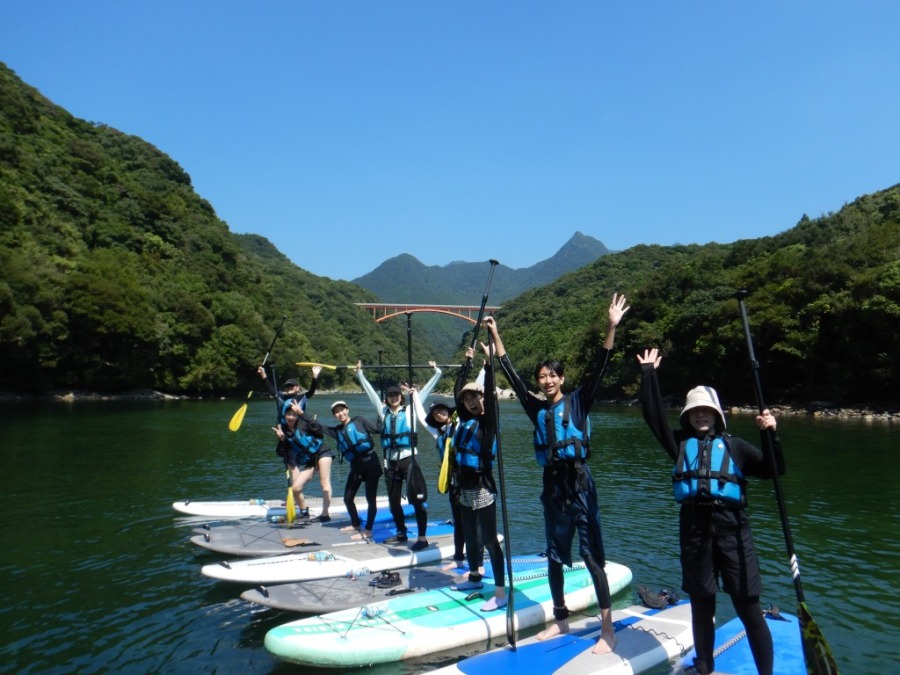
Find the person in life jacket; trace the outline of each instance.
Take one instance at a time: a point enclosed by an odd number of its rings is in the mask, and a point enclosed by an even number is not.
[[[350,417],[350,410],[346,402],[339,400],[331,404],[331,412],[339,424],[322,427],[324,434],[336,440],[341,461],[346,460],[350,462],[350,470],[347,477],[344,493],[344,503],[351,520],[351,525],[341,529],[352,534],[352,539],[362,540],[371,538],[372,530],[377,513],[377,492],[379,480],[383,473],[372,434],[380,434],[381,426],[362,416]],[[365,495],[367,503],[366,521],[364,527],[359,516],[355,501],[359,488],[365,483]]]
[[[281,392],[276,391],[271,379],[267,377],[265,367],[261,366],[258,369],[258,373],[263,380],[267,390],[278,402],[279,409],[284,410],[284,404],[291,400],[297,402],[300,407],[302,413],[306,411],[308,400],[314,396],[318,383],[318,377],[322,370],[322,366],[315,366],[311,367],[312,379],[309,389],[305,392],[301,392],[299,380],[295,378],[289,378],[284,381],[281,386]],[[280,424],[284,422],[283,414],[280,420]]]
[[[543,398],[533,395],[515,370],[501,340],[494,318],[487,319],[496,347],[496,352],[505,375],[533,426],[535,459],[543,474],[543,490],[541,496],[547,542],[548,578],[554,603],[554,623],[538,634],[537,639],[545,640],[568,631],[568,609],[565,603],[563,565],[572,565],[571,547],[577,530],[579,538],[579,553],[591,575],[601,615],[601,634],[592,651],[596,654],[608,653],[615,649],[616,639],[612,619],[609,585],[604,568],[606,563],[596,489],[587,460],[590,455],[590,427],[588,416],[608,364],[617,326],[628,309],[625,296],[614,294],[608,309],[607,331],[602,344],[598,345],[580,385],[573,391],[565,395],[562,390],[565,380],[563,364],[554,360],[544,360],[533,372]]]
[[[670,480],[676,502],[680,504],[679,529],[683,589],[690,597],[696,655],[694,666],[698,673],[714,672],[714,645],[716,598],[720,582],[744,625],[758,672],[764,675],[772,674],[774,657],[772,638],[759,601],[763,589],[757,552],[752,537],[747,510],[747,477],[772,478],[773,458],[753,444],[725,433],[726,422],[715,388],[699,386],[689,390],[676,430],[668,423],[657,372],[662,359],[656,348],[637,355],[641,370],[641,399],[644,418],[654,436],[675,464]],[[778,423],[768,409],[755,418],[760,430],[775,432]],[[779,474],[784,473],[784,461],[779,440],[774,436],[774,463]]]
[[[413,407],[405,403],[401,386],[396,384],[386,387],[384,403],[364,375],[362,364],[359,360],[356,365],[356,376],[377,412],[381,426],[381,442],[384,460],[384,473],[387,484],[389,505],[396,529],[397,535],[385,539],[384,543],[404,543],[408,541],[408,532],[401,503],[404,481],[408,484],[413,470],[422,473],[415,460],[416,440],[413,432],[415,423]],[[414,551],[424,550],[428,545],[426,534],[427,522],[427,511],[424,503],[407,495],[414,508],[418,534],[417,541],[409,547]],[[441,370],[434,365],[434,374],[419,394],[407,387],[411,396],[418,395],[423,405],[441,376]]]
[[[326,522],[330,520],[329,511],[331,492],[330,474],[333,452],[324,445],[322,428],[317,421],[304,413],[297,402],[290,399],[282,407],[281,417],[285,421],[273,427],[279,442],[275,451],[284,461],[291,474],[291,488],[294,493],[296,502],[302,516],[308,517],[309,513],[302,490],[318,468],[322,487],[322,512],[315,520]]]
[[[486,357],[484,383],[466,381],[468,369],[464,367],[460,370],[455,387],[455,396],[460,423],[454,431],[449,450],[453,455],[459,487],[459,509],[469,563],[469,573],[466,581],[453,585],[451,589],[468,593],[483,587],[480,569],[482,548],[487,549],[492,565],[495,588],[494,595],[479,608],[487,612],[505,607],[508,601],[505,590],[505,572],[503,551],[498,540],[496,520],[496,498],[497,490],[492,470],[496,455],[498,422],[495,380],[489,347],[481,342]],[[473,348],[467,348],[467,361],[473,357]]]
[[[448,445],[458,425],[458,419],[455,407],[440,401],[431,404],[427,414],[416,398],[416,413],[421,425],[434,438],[438,452],[439,462],[443,462],[445,450],[449,452]],[[446,565],[445,570],[453,569],[467,559],[464,552],[465,542],[459,511],[459,488],[455,473],[451,473],[449,489],[447,491],[454,528],[454,547],[453,562]]]

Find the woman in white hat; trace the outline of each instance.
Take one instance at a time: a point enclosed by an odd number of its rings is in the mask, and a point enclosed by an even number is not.
[[[675,463],[672,476],[674,496],[680,507],[679,523],[683,590],[690,595],[696,656],[694,666],[698,673],[713,673],[716,596],[720,581],[745,627],[758,672],[762,675],[772,675],[774,657],[772,639],[758,599],[763,590],[757,553],[753,542],[747,512],[747,477],[772,478],[772,460],[753,444],[725,433],[726,423],[716,390],[701,385],[689,391],[679,419],[680,428],[674,430],[669,426],[656,372],[662,360],[656,348],[637,355],[642,371],[641,398],[644,418],[654,435]],[[775,431],[778,425],[768,409],[756,418],[759,429]],[[779,474],[785,471],[780,444],[775,436],[774,447]]]

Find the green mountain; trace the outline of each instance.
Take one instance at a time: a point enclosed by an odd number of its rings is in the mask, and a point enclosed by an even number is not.
[[[404,325],[378,325],[353,303],[376,300],[373,294],[353,284],[317,277],[296,267],[261,236],[234,236],[209,203],[195,193],[189,176],[174,160],[139,138],[75,118],[20,81],[10,69],[0,63],[0,344],[0,390],[38,392],[62,388],[113,392],[148,387],[174,393],[204,394],[244,392],[260,384],[256,371],[283,316],[288,320],[271,357],[283,376],[297,373],[296,360],[351,364],[359,357],[373,364],[380,349],[387,363],[406,361]]]
[[[294,265],[261,236],[231,234],[209,203],[195,193],[189,175],[171,158],[139,138],[75,118],[20,81],[12,71],[0,63],[0,382],[0,390],[38,393],[61,389],[118,392],[142,388],[197,395],[243,394],[260,386],[255,371],[284,316],[286,326],[271,355],[282,377],[297,374],[296,361],[350,364],[360,357],[368,364],[406,362],[406,327],[402,321],[377,324],[353,303],[378,301],[376,294],[355,284],[318,277]],[[497,315],[506,346],[523,375],[547,355],[567,361],[569,385],[577,383],[590,347],[602,338],[610,295],[625,292],[632,306],[619,330],[614,361],[605,384],[608,398],[634,397],[637,387],[636,352],[653,345],[663,350],[662,384],[676,398],[700,382],[719,388],[727,405],[752,402],[753,393],[745,341],[733,291],[745,288],[768,402],[829,401],[839,405],[896,406],[899,361],[894,341],[900,333],[900,189],[899,185],[858,199],[834,213],[801,222],[777,236],[722,245],[642,246],[594,257],[581,268],[517,295],[498,269],[489,301],[504,306]],[[415,276],[423,293],[390,301],[479,303],[484,290],[488,263],[453,263],[445,268],[426,268],[409,256],[401,256],[390,277]],[[420,364],[439,353],[422,335],[425,320],[416,317],[413,360]],[[443,332],[449,353],[461,358],[468,326],[459,320]],[[559,273],[556,256],[530,270],[534,275]],[[327,374],[325,385],[347,381],[346,370]],[[465,272],[451,285],[443,275],[457,265]],[[461,294],[458,300],[445,300],[448,287]]]
[[[384,262],[371,272],[352,281],[373,292],[385,302],[397,302],[477,305],[481,301],[490,267],[488,262],[452,262],[443,266],[426,266],[409,254],[401,254]],[[564,274],[581,268],[611,252],[601,242],[577,231],[553,256],[530,267],[514,269],[499,263],[495,269],[490,290],[490,303],[497,304],[533,288],[549,284]]]
[[[616,358],[606,381],[609,398],[635,396],[639,374],[634,355],[646,347],[659,347],[664,355],[660,378],[675,398],[699,383],[717,387],[727,403],[741,404],[754,402],[749,358],[734,290],[748,289],[747,306],[767,401],[803,404],[819,401],[842,405],[896,405],[900,399],[897,387],[900,363],[895,341],[900,333],[900,184],[886,190],[861,197],[836,212],[813,220],[805,216],[795,227],[775,236],[723,245],[641,246],[604,257],[584,269],[505,303],[498,319],[505,344],[524,377],[540,359],[552,356],[569,363],[568,382],[578,382],[590,345],[603,338],[606,308],[613,292],[625,293],[632,307],[617,333]]]

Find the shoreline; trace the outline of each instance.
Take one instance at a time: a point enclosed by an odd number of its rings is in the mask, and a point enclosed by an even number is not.
[[[62,390],[40,395],[30,395],[0,392],[0,403],[32,401],[40,402],[115,401],[165,400],[238,400],[240,397],[172,395],[149,389],[139,389],[115,394],[69,390]],[[803,407],[786,404],[770,404],[769,408],[774,414],[782,416],[805,416],[826,419],[837,419],[876,422],[900,423],[900,408],[889,406],[842,407],[828,402],[811,402]],[[641,403],[636,399],[598,399],[595,405],[610,407],[638,407]],[[725,406],[725,411],[731,415],[755,415],[758,409],[751,405]],[[516,396],[511,389],[498,389],[499,400],[515,400]],[[323,390],[318,393],[333,395],[356,393],[338,390]],[[435,392],[439,396],[452,399],[452,394],[445,392]],[[679,410],[680,406],[666,402],[669,410]]]

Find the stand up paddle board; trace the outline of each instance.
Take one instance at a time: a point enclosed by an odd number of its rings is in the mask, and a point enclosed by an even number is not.
[[[777,610],[773,612],[766,611],[766,621],[772,635],[775,658],[773,671],[779,675],[806,675],[807,671],[804,658],[798,617]],[[730,675],[756,675],[757,671],[743,625],[739,618],[735,618],[718,628],[715,633],[714,664],[716,673],[726,673]],[[693,649],[683,660],[679,669],[675,673],[696,673],[693,667],[695,653]]]
[[[555,675],[586,675],[595,673],[629,675],[642,672],[684,654],[693,644],[690,604],[688,600],[661,610],[635,606],[613,611],[613,620],[617,641],[614,653],[601,655],[591,653],[601,633],[600,615],[569,622],[570,632],[545,641],[532,637],[517,642],[516,650],[506,646],[461,660],[450,666],[434,671],[434,675],[491,675],[522,672],[551,673]]]
[[[506,636],[506,609],[484,612],[479,609],[493,594],[495,586],[487,582],[479,592],[443,589],[396,597],[379,603],[303,619],[268,630],[264,645],[276,657],[286,661],[323,668],[344,668],[399,661],[477,642],[488,642]],[[538,576],[514,582],[515,627],[522,629],[552,620],[553,601],[545,570]],[[585,568],[571,569],[564,575],[567,606],[574,611],[583,610],[596,601],[591,576]],[[631,582],[632,575],[628,567],[608,562],[606,569],[611,592],[615,593]],[[523,672],[534,672],[531,667]]]
[[[312,614],[331,612],[381,601],[399,595],[443,588],[466,580],[468,575],[468,565],[459,562],[459,566],[432,565],[377,572],[371,572],[365,567],[356,570],[347,576],[322,580],[264,586],[245,591],[241,595],[242,599],[261,605],[277,609]],[[513,575],[547,568],[547,558],[541,555],[528,556],[513,556]],[[484,565],[484,578],[493,579],[493,571],[489,562]]]
[[[188,499],[173,502],[172,507],[180,515],[226,520],[251,518],[264,519],[286,515],[285,499],[254,499],[231,501],[197,501]],[[349,517],[342,499],[332,499],[329,510],[329,516],[345,518]],[[311,516],[321,515],[322,505],[322,497],[305,497]],[[364,497],[358,496],[355,501],[360,516],[364,518],[368,507]],[[386,508],[388,504],[388,497],[379,495],[377,502],[378,508]],[[403,505],[408,505],[405,499]]]
[[[212,527],[191,537],[192,544],[218,553],[243,557],[275,556],[287,554],[299,549],[313,550],[354,543],[351,537],[353,533],[341,531],[348,521],[331,522],[326,523],[296,522],[291,525],[265,522],[245,525]],[[376,524],[372,531],[372,540],[378,544],[398,533],[393,520]],[[430,521],[425,533],[436,536],[454,532],[452,523],[440,521]],[[407,528],[409,540],[414,540],[418,535],[417,526],[410,524]]]
[[[206,565],[200,569],[203,575],[219,580],[250,585],[286,583],[341,577],[361,568],[367,568],[372,572],[378,572],[418,566],[436,562],[452,555],[454,551],[453,534],[434,536],[429,532],[428,536],[429,546],[419,551],[411,551],[409,547],[413,542],[413,538],[407,543],[392,545],[377,543],[354,542],[346,545],[337,545],[326,550],[319,561],[310,551],[262,558],[249,558]]]

